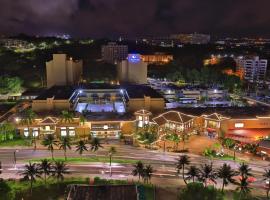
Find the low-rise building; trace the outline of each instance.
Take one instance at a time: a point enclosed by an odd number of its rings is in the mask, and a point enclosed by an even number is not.
[[[173,59],[173,55],[170,55],[161,53],[157,53],[155,54],[145,55],[141,55],[141,57],[142,61],[147,63],[150,64],[165,64],[171,62]]]

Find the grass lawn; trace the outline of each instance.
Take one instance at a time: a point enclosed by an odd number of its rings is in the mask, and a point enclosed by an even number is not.
[[[67,194],[69,190],[67,186],[71,184],[89,184],[89,178],[81,178],[67,178],[63,181],[58,183],[55,179],[49,178],[46,185],[43,180],[39,179],[33,183],[33,195],[30,194],[30,181],[15,181],[10,180],[5,182],[0,182],[0,200],[16,200],[18,199],[33,200],[64,199]],[[123,180],[111,180],[101,179],[97,177],[93,180],[95,185],[105,185],[109,184],[113,185],[118,184],[127,184],[127,181]],[[148,185],[143,185],[145,192],[146,200],[153,200],[153,187]]]
[[[234,161],[233,156],[227,155],[226,154],[223,156],[215,156],[217,155],[213,156],[214,155],[210,156],[205,156],[209,158],[222,160],[227,161]],[[235,156],[235,161],[239,163],[243,162],[245,161],[240,159],[236,157]]]
[[[12,139],[14,140],[1,141],[0,143],[0,147],[8,147],[23,146],[32,146],[31,141],[32,140],[26,139]]]
[[[109,158],[107,157],[100,157],[93,156],[89,157],[68,157],[66,162],[69,163],[74,163],[91,162],[103,162],[107,163],[109,162]],[[124,159],[120,159],[114,158],[112,159],[112,163],[129,164],[134,164],[139,161],[138,160]],[[55,161],[65,161],[65,158],[61,157],[58,157],[53,160]],[[38,159],[32,159],[27,161],[35,162],[39,162],[43,159],[45,159],[45,158],[40,159],[40,158]],[[53,161],[50,156],[47,159],[51,161]]]

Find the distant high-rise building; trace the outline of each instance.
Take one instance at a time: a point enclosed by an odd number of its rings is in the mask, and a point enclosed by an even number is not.
[[[116,64],[118,62],[126,59],[128,55],[128,46],[126,45],[118,45],[118,44],[114,42],[111,42],[107,44],[102,46],[102,60],[109,63]]]
[[[118,77],[119,82],[138,84],[146,84],[147,82],[147,63],[143,62],[140,55],[138,54],[129,54],[127,59],[122,61],[118,63],[117,69]]]
[[[235,59],[237,66],[237,71],[239,71],[243,73],[243,78],[248,81],[251,82],[263,82],[266,74],[267,66],[267,60],[265,59],[261,59],[257,56],[254,57],[249,58],[247,57],[239,57]]]
[[[82,61],[75,61],[71,58],[67,58],[67,54],[53,54],[53,60],[46,62],[47,82],[47,87],[49,88],[55,85],[59,86],[64,85],[73,85],[79,82],[82,74]]]
[[[175,41],[175,43],[190,44],[205,44],[209,43],[211,38],[210,35],[205,34],[200,34],[196,33],[192,34],[174,34],[169,37]]]

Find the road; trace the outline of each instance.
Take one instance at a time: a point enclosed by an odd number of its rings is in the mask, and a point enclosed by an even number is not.
[[[153,176],[158,182],[170,184],[180,184],[182,180],[178,176],[176,172],[175,165],[176,160],[180,154],[178,153],[173,153],[157,151],[139,148],[127,145],[112,144],[117,148],[117,153],[113,158],[141,160],[145,163],[152,165],[155,170]],[[20,178],[17,172],[23,169],[23,165],[30,159],[51,157],[50,151],[39,149],[35,150],[31,149],[21,149],[16,153],[17,163],[17,169],[14,169],[14,149],[0,149],[0,161],[2,162],[3,172],[0,177],[7,178]],[[109,177],[109,163],[85,163],[68,164],[73,176],[97,176]],[[195,165],[199,167],[204,164],[213,162],[213,167],[216,169],[224,163],[230,164],[233,169],[238,169],[239,164],[232,161],[210,160],[202,156],[188,153],[189,158],[190,156],[191,165]],[[252,172],[256,178],[256,180],[253,184],[254,187],[263,187],[264,183],[262,179],[262,175],[265,169],[270,167],[270,163],[266,161],[257,160],[250,163],[249,164],[252,169]],[[120,164],[114,163],[112,167],[113,177],[118,178],[129,179],[133,178],[131,174],[133,168],[132,164]],[[104,145],[104,149],[99,149],[97,153],[87,152],[83,155],[84,157],[95,156],[107,156],[108,149],[110,145]],[[67,152],[68,157],[79,157],[78,153],[71,150]],[[57,157],[63,157],[63,150],[55,150],[54,155]]]

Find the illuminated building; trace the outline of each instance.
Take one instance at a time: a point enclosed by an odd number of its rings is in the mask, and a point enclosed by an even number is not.
[[[206,44],[210,42],[210,37],[211,39],[210,35],[205,34],[201,34],[195,33],[193,34],[175,34],[170,36],[170,38],[179,43],[186,44]]]
[[[244,79],[250,82],[260,82],[264,81],[266,73],[267,67],[267,60],[265,59],[261,59],[257,56],[251,58],[245,57],[239,57],[236,59],[235,60],[237,64],[237,70],[238,72],[242,72],[243,74]]]
[[[118,81],[121,83],[143,84],[147,84],[147,63],[144,62],[139,54],[129,54],[127,59],[120,62],[119,62],[117,67]]]
[[[67,58],[67,54],[53,54],[53,59],[50,61],[46,62],[46,68],[47,84],[47,88],[49,88],[56,85],[57,86],[73,85],[79,83],[82,73],[82,61],[75,61],[71,58]]]
[[[141,57],[142,61],[147,63],[150,64],[164,64],[168,63],[173,60],[173,56],[171,55],[164,54],[158,53],[157,54],[147,55],[141,55]]]
[[[109,63],[116,64],[118,62],[126,59],[128,55],[128,46],[126,45],[119,45],[114,42],[111,42],[106,45],[103,45],[102,48],[102,60]]]

